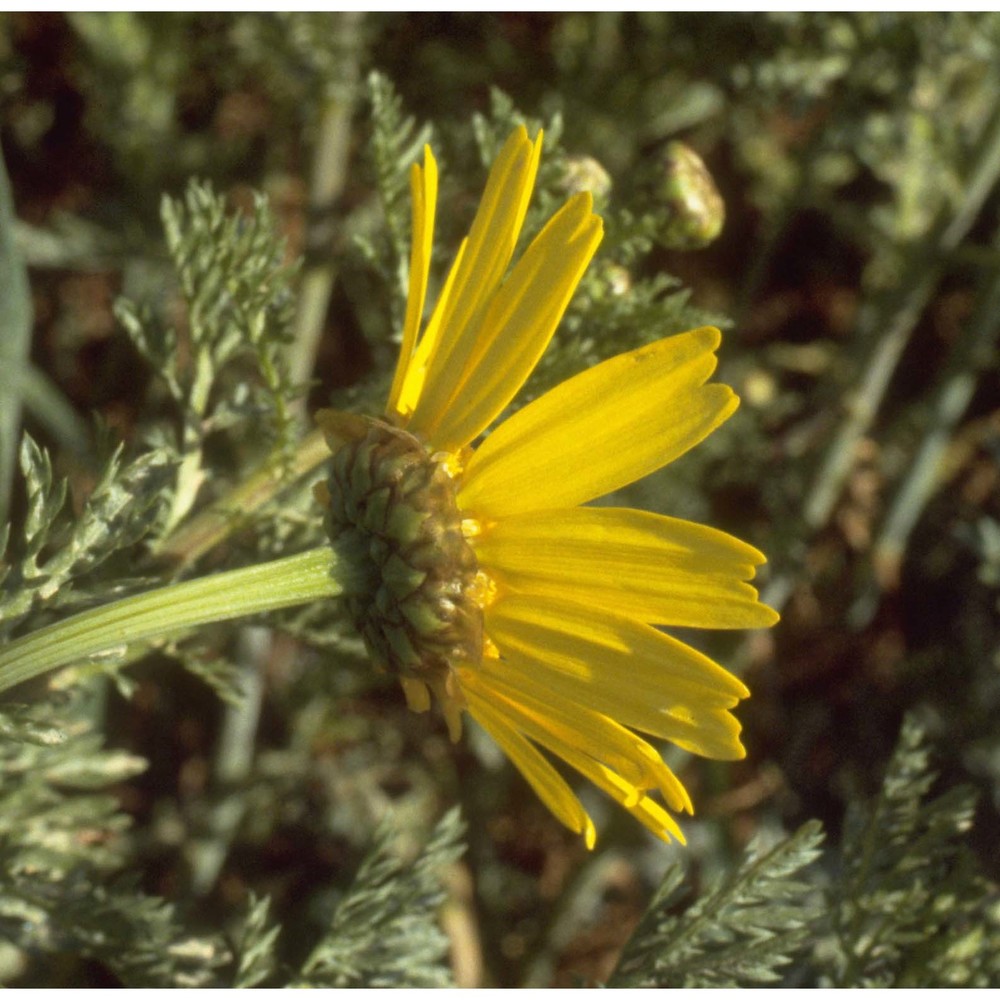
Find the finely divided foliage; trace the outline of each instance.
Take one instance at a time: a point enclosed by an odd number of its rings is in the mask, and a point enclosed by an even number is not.
[[[279,737],[289,745],[253,755],[252,770],[214,797],[196,787],[160,793],[155,806],[166,811],[134,829],[122,806],[122,791],[139,783],[146,763],[131,752],[106,748],[99,732],[110,702],[89,703],[59,690],[30,689],[31,708],[4,704],[0,725],[0,958],[5,977],[85,959],[124,985],[140,987],[235,986],[440,986],[449,984],[446,940],[440,929],[442,871],[457,863],[465,831],[454,812],[437,823],[420,849],[399,855],[386,829],[371,847],[365,833],[350,841],[341,812],[315,791],[335,771],[344,801],[372,794],[359,778],[337,773],[339,760],[370,751],[350,720],[335,730],[300,683],[279,694],[290,721]],[[300,433],[288,406],[293,394],[281,363],[293,303],[283,247],[263,202],[237,218],[209,188],[195,184],[183,200],[164,202],[168,246],[189,316],[184,324],[162,318],[171,310],[121,304],[118,315],[170,400],[170,418],[144,428],[130,453],[113,446],[92,474],[86,496],[73,505],[48,453],[27,436],[22,441],[23,516],[1,527],[0,636],[26,632],[71,609],[108,600],[171,573],[152,556],[225,479],[241,477],[261,455],[243,444],[266,439],[279,455]],[[672,866],[607,984],[615,986],[752,986],[779,980],[792,985],[995,986],[1000,980],[1000,912],[995,889],[982,879],[962,840],[973,819],[972,797],[962,789],[936,797],[921,727],[909,721],[876,801],[853,807],[841,847],[823,847],[818,826],[810,823],[783,842],[753,845],[726,875],[696,893],[697,875]],[[632,274],[629,295],[616,292],[614,267],[640,260],[658,230],[656,214],[608,211],[604,254],[584,279],[550,351],[526,386],[528,399],[592,363],[713,320],[689,304],[687,291],[670,278]],[[236,801],[248,816],[232,850],[261,858],[261,834],[298,822],[337,860],[327,886],[309,885],[303,906],[281,905],[283,886],[230,903],[224,916],[185,886],[155,881],[163,851],[177,856]],[[402,322],[401,270],[405,269],[405,176],[428,127],[399,128],[409,120],[384,77],[371,82],[375,122],[372,154],[381,198],[394,222],[389,240],[368,243],[366,259],[387,298],[396,297]],[[265,549],[278,538],[319,541],[320,530],[290,505],[242,544]],[[494,93],[492,115],[477,119],[479,151],[489,160],[519,117],[509,101]],[[485,885],[499,868],[479,832],[475,862]],[[397,822],[409,835],[433,825],[398,811]],[[565,198],[547,173],[543,209]],[[211,443],[214,434],[229,435],[224,467]],[[404,736],[379,732],[386,745]],[[191,780],[204,758],[192,757]],[[211,697],[199,686],[193,702]],[[336,853],[350,843],[349,861]],[[544,551],[535,568],[544,577]]]
[[[77,699],[57,717],[44,708],[0,714],[0,931],[10,943],[39,953],[72,952],[102,962],[127,986],[444,986],[449,982],[444,960],[447,944],[437,923],[443,870],[461,855],[462,825],[454,812],[443,819],[416,856],[404,861],[386,827],[350,887],[323,917],[326,929],[301,959],[301,945],[284,939],[267,898],[250,899],[242,929],[229,941],[187,926],[178,907],[138,891],[125,875],[135,848],[112,788],[144,769],[143,761],[122,752],[102,750],[82,719],[87,704]],[[692,898],[681,867],[672,865],[606,985],[622,987],[749,987],[781,980],[799,985],[986,986],[996,982],[999,929],[996,895],[989,895],[959,840],[970,815],[952,794],[928,799],[927,751],[918,725],[908,722],[878,800],[859,810],[841,852],[820,853],[822,834],[814,822],[774,846],[752,845],[740,865]]]
[[[461,839],[465,828],[456,810],[444,815],[416,859],[405,864],[392,845],[392,834],[388,826],[382,829],[372,850],[358,872],[351,888],[335,906],[329,921],[329,929],[302,966],[301,980],[291,985],[346,988],[423,988],[444,987],[451,984],[445,961],[449,945],[435,917],[445,899],[441,881],[446,867],[464,853]]]
[[[20,459],[27,495],[27,511],[19,538],[15,538],[7,565],[0,566],[0,623],[12,628],[38,607],[67,609],[94,598],[96,590],[103,597],[129,584],[128,576],[120,576],[107,591],[108,584],[91,583],[91,573],[117,552],[136,545],[155,528],[162,511],[162,491],[167,488],[175,465],[170,455],[155,450],[128,461],[123,460],[123,448],[119,446],[107,460],[79,513],[74,518],[66,508],[67,482],[54,477],[50,456],[26,434],[22,443]]]
[[[682,866],[674,865],[667,872],[649,908],[623,952],[608,986],[676,988],[707,987],[720,988],[749,987],[779,981],[783,971],[803,949],[820,911],[820,898],[805,871],[819,856],[823,837],[819,823],[806,824],[792,837],[768,849],[752,842],[741,865],[690,902]]]
[[[751,845],[743,864],[689,901],[678,865],[669,869],[647,913],[634,932],[608,985],[672,987],[751,987],[783,979],[786,985],[857,987],[984,987],[996,984],[1000,975],[1000,896],[977,872],[974,859],[962,840],[971,823],[973,800],[968,790],[959,788],[938,797],[928,795],[934,780],[924,732],[914,718],[908,718],[876,801],[852,806],[850,825],[839,850],[823,852],[820,825],[809,822],[789,839],[767,850]]]
[[[929,795],[936,776],[929,766],[931,756],[923,730],[914,717],[907,719],[877,800],[867,808],[854,804],[848,814],[841,868],[827,890],[828,938],[819,952],[824,984],[842,987],[928,987],[982,988],[996,985],[1000,971],[1000,902],[995,889],[977,874],[975,862],[961,840],[972,825],[976,799],[970,789],[959,787],[933,798]]]
[[[281,929],[270,916],[267,899],[251,899],[236,942],[186,926],[176,905],[138,891],[128,873],[132,850],[130,822],[119,809],[114,787],[145,770],[145,762],[121,751],[103,750],[83,720],[89,706],[75,698],[72,715],[51,716],[43,709],[0,714],[0,935],[16,946],[41,955],[67,951],[103,963],[126,987],[162,987],[287,985],[298,987],[347,986],[448,986],[445,938],[436,919],[443,897],[441,871],[461,853],[462,824],[455,812],[446,815],[414,857],[403,858],[388,827],[383,829],[349,890],[325,918],[326,928],[301,965],[288,966],[281,957]]]

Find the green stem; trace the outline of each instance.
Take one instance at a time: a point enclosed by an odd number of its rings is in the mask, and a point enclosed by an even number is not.
[[[844,421],[823,460],[822,466],[804,503],[804,518],[809,530],[819,530],[827,523],[835,507],[854,462],[857,445],[875,418],[903,352],[944,270],[944,264],[966,236],[987,198],[1000,180],[1000,112],[996,112],[986,129],[960,204],[947,222],[943,214],[935,234],[925,241],[926,252],[911,257],[900,283],[897,302],[891,311],[884,311],[877,306],[863,314],[861,324],[865,341],[872,344],[871,352],[863,364],[861,382],[851,401]]]
[[[337,228],[333,208],[346,185],[351,144],[351,128],[363,51],[363,12],[347,11],[334,15],[330,25],[339,54],[335,67],[336,77],[327,82],[327,97],[322,109],[313,159],[309,204],[311,220],[308,238],[307,268],[302,276],[294,338],[289,355],[289,373],[293,384],[305,384],[311,379],[338,269],[330,251],[337,238]]]
[[[284,608],[342,594],[351,584],[331,547],[324,546],[291,557],[167,586],[86,611],[24,636],[0,649],[0,692],[47,672],[135,642],[156,638],[206,624]]]
[[[0,525],[7,520],[11,487],[17,465],[20,419],[23,391],[22,380],[29,367],[33,313],[27,270],[14,238],[15,212],[11,187],[0,152],[0,327],[3,331],[0,341],[0,450]]]
[[[331,452],[322,432],[317,430],[310,433],[300,442],[290,460],[285,461],[279,452],[267,460],[264,465],[213,505],[202,511],[181,527],[169,534],[157,553],[183,566],[195,561],[233,532],[246,525],[258,511],[284,489],[295,483],[330,458]]]
[[[965,325],[936,388],[929,415],[929,424],[887,514],[883,528],[874,548],[873,562],[883,573],[883,579],[895,579],[909,538],[920,516],[939,485],[944,458],[956,427],[968,408],[982,373],[989,369],[996,339],[1000,333],[1000,273],[993,272],[970,319]]]
[[[239,630],[234,652],[242,697],[235,703],[227,703],[216,748],[213,789],[217,797],[215,807],[209,812],[204,837],[195,839],[188,854],[191,888],[198,898],[207,895],[216,883],[238,829],[248,807],[245,796],[237,793],[251,774],[258,726],[265,690],[264,662],[273,655],[273,632],[261,626],[241,626]]]

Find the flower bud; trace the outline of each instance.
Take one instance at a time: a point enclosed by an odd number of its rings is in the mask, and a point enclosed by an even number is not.
[[[610,193],[613,184],[609,173],[599,161],[589,156],[568,158],[562,185],[569,195],[585,191],[589,191],[597,202],[604,200]]]
[[[683,142],[673,141],[667,145],[663,162],[663,174],[659,184],[659,195],[671,211],[667,225],[659,235],[660,243],[670,249],[682,250],[699,249],[711,243],[720,234],[725,218],[725,205],[712,177],[700,156]]]
[[[363,580],[358,591],[346,599],[347,610],[377,667],[412,681],[420,681],[436,691],[445,689],[452,663],[478,661],[482,653],[482,611],[473,594],[478,566],[472,549],[465,538],[453,480],[445,465],[434,458],[414,435],[382,421],[345,419],[326,411],[319,420],[338,443],[327,482],[316,492],[326,507],[326,529],[339,558],[355,568]]]

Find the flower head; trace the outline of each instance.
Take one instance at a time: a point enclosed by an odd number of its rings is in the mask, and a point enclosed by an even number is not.
[[[741,758],[740,726],[729,711],[750,692],[715,662],[655,626],[739,628],[768,626],[777,618],[747,582],[765,557],[747,544],[709,527],[633,509],[582,506],[665,465],[704,439],[734,411],[739,401],[728,387],[705,383],[715,368],[719,331],[705,328],[670,337],[596,365],[529,403],[472,447],[516,395],[544,351],[602,237],[589,193],[573,195],[540,232],[507,275],[537,172],[541,143],[519,127],[503,147],[491,171],[481,204],[427,322],[423,325],[437,194],[437,169],[431,150],[412,168],[413,230],[409,292],[400,355],[383,420],[369,420],[326,411],[318,417],[336,451],[329,485],[321,491],[337,552],[366,567],[365,584],[349,607],[377,664],[398,674],[411,709],[426,710],[436,696],[455,739],[466,711],[490,733],[559,820],[594,844],[593,821],[547,754],[560,759],[601,788],[660,837],[684,840],[672,811],[693,811],[688,793],[641,732],[713,759]]]

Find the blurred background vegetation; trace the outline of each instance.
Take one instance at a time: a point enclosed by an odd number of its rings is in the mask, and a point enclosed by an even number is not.
[[[443,938],[425,941],[431,965],[446,947],[459,983],[513,986],[606,982],[668,865],[682,865],[692,890],[733,869],[748,843],[820,819],[828,842],[812,884],[850,881],[833,846],[851,840],[851,810],[877,798],[905,719],[927,736],[936,775],[919,793],[944,796],[967,863],[984,875],[975,904],[996,907],[1000,786],[1000,398],[996,345],[1000,321],[1000,16],[991,14],[670,15],[664,14],[69,14],[0,14],[0,139],[11,195],[0,188],[0,514],[11,513],[8,592],[35,595],[8,618],[17,634],[70,609],[163,579],[171,532],[272,454],[291,450],[319,404],[375,409],[383,396],[401,314],[409,213],[405,169],[429,139],[443,164],[439,265],[467,227],[496,142],[516,119],[547,128],[546,153],[529,229],[579,184],[595,189],[609,232],[530,393],[619,350],[707,321],[724,327],[720,374],[743,397],[740,412],[704,446],[627,494],[630,502],[726,528],[768,553],[762,590],[784,619],[766,635],[689,637],[746,679],[754,695],[740,710],[749,758],[727,766],[672,756],[697,805],[686,850],[653,842],[625,815],[589,797],[601,834],[595,854],[562,829],[482,736],[451,747],[439,719],[408,714],[397,685],[368,671],[359,643],[326,608],[202,634],[87,680],[17,692],[29,715],[6,715],[8,775],[38,775],[50,725],[74,736],[38,783],[6,784],[0,855],[24,858],[42,816],[80,806],[33,865],[60,874],[58,894],[20,887],[0,909],[0,975],[12,985],[204,982],[234,961],[248,986],[295,968],[300,983],[353,983],[331,926],[350,927],[351,885],[366,854],[371,878],[395,885],[370,853],[381,823],[403,836],[402,857],[432,836],[444,871]],[[198,573],[298,549],[317,537],[305,482],[195,562]],[[97,919],[92,889],[69,892],[74,879],[95,885],[112,876],[129,881],[99,919],[175,950],[122,963],[120,947],[73,927],[72,895],[85,922]],[[726,207],[720,234],[676,193],[677,140],[701,156]],[[854,962],[823,964],[816,933],[783,971],[787,982],[864,982]],[[417,860],[402,899],[438,908],[438,896]],[[22,428],[49,450],[54,472],[37,449],[18,459]],[[238,310],[212,310],[232,273]],[[189,371],[201,348],[211,377],[200,389]],[[946,798],[961,785],[976,790],[975,807]],[[58,477],[69,478],[69,503],[53,495]],[[374,965],[392,967],[392,935]],[[466,832],[447,810],[460,804]]]

